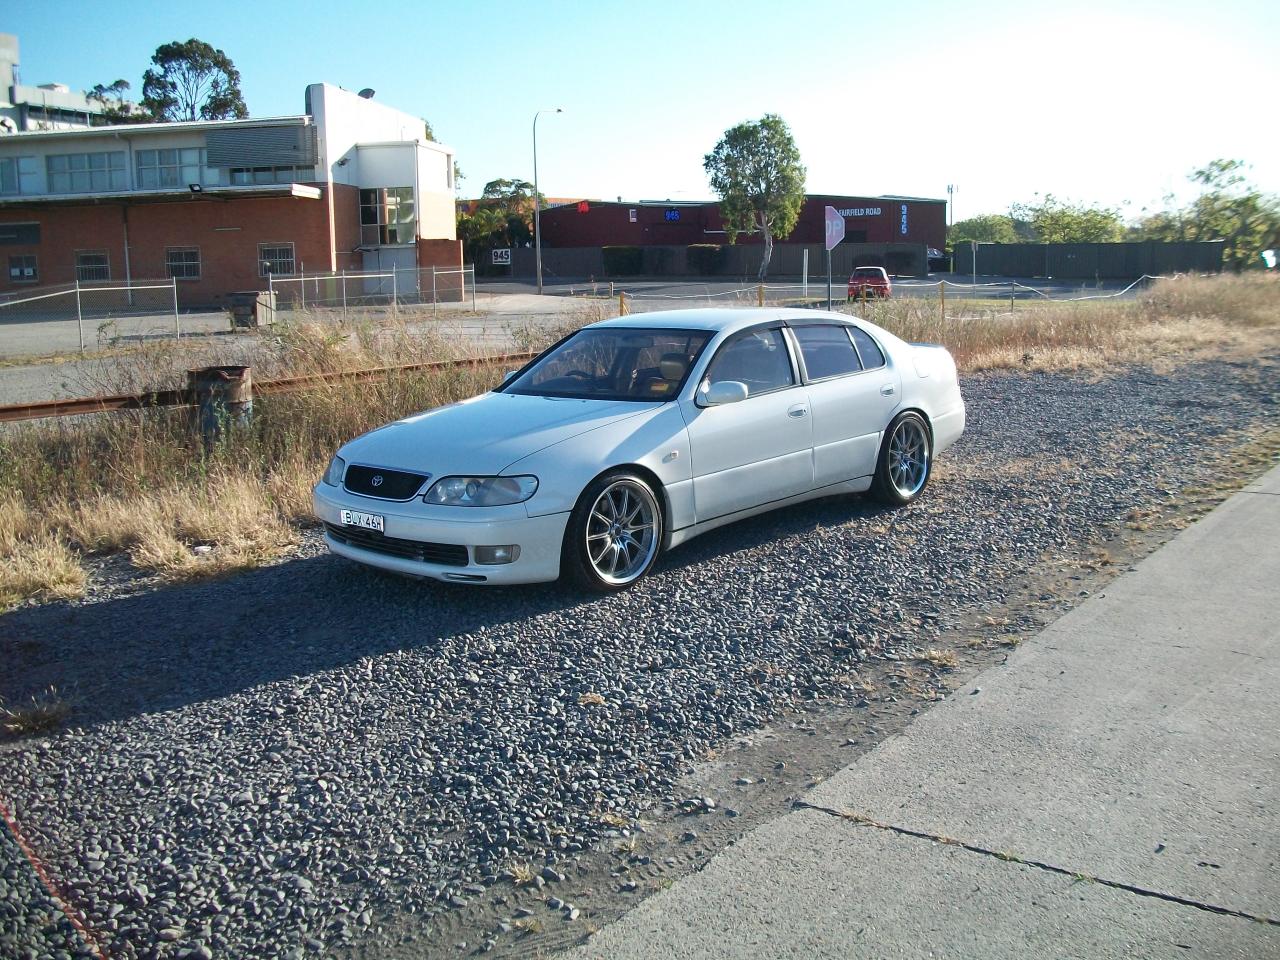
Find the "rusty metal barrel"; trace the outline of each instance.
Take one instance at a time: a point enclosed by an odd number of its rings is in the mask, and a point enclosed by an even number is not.
[[[247,425],[252,417],[252,382],[250,366],[229,365],[209,367],[188,371],[188,388],[193,404],[192,422],[193,428],[208,446],[216,443],[230,427]]]

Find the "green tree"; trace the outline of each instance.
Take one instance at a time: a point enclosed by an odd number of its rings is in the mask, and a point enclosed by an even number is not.
[[[804,198],[806,170],[787,124],[777,115],[767,114],[758,121],[741,123],[727,130],[713,150],[704,157],[704,167],[712,188],[720,197],[720,213],[732,245],[740,233],[762,233],[764,249],[758,274],[760,282],[766,278],[775,239],[787,237],[795,227]]]
[[[87,100],[96,101],[101,105],[104,118],[108,124],[118,124],[148,122],[152,120],[151,116],[143,110],[137,110],[123,98],[131,86],[127,80],[118,79],[109,85],[97,84],[85,93]]]
[[[1177,215],[1190,240],[1225,240],[1224,265],[1236,270],[1260,264],[1260,251],[1280,244],[1280,198],[1263,193],[1246,178],[1247,165],[1243,161],[1218,159],[1192,172],[1188,177],[1202,188],[1202,194],[1192,202],[1189,208]]]
[[[1034,231],[1036,240],[1043,243],[1099,242],[1114,242],[1123,239],[1124,231],[1120,210],[1091,205],[1067,203],[1049,194],[1045,194],[1043,198],[1031,203],[1012,205],[1011,217],[1028,221]]]
[[[246,118],[249,114],[240,90],[240,74],[228,56],[223,52],[200,40],[193,38],[185,42],[172,42],[159,46],[151,60],[153,67],[146,70],[143,76],[143,106],[157,121],[181,121]]]
[[[975,241],[979,242],[1016,243],[1020,239],[1010,216],[999,214],[989,214],[974,217],[957,222],[947,230],[948,243]]]

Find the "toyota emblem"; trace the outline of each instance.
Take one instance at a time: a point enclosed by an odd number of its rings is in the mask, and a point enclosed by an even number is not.
[[[382,474],[378,474],[373,476],[371,480],[372,486],[377,487],[381,486],[384,481]]]

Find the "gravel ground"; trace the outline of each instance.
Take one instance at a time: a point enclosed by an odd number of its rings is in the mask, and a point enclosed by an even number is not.
[[[389,578],[326,555],[315,540],[284,564],[213,583],[156,589],[121,580],[109,563],[84,603],[25,608],[0,618],[0,695],[12,703],[55,683],[72,705],[71,727],[52,737],[0,746],[0,793],[59,885],[116,957],[409,955],[400,938],[415,918],[464,909],[521,860],[552,884],[599,841],[624,836],[635,818],[685,802],[676,785],[695,760],[803,704],[848,705],[865,695],[848,681],[870,660],[928,647],[965,618],[1000,605],[1026,571],[1081,552],[1146,510],[1166,510],[1187,486],[1213,482],[1222,455],[1278,425],[1280,394],[1274,364],[1204,363],[1163,376],[1136,369],[1108,378],[1016,373],[967,377],[970,431],[941,461],[925,499],[907,510],[889,513],[858,497],[817,502],[715,531],[666,556],[652,577],[620,597],[587,600],[554,586],[474,591]],[[60,956],[38,907],[15,911],[11,843],[1,847],[0,956]]]

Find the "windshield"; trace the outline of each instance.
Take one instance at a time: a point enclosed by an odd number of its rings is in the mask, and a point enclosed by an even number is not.
[[[580,331],[546,353],[514,380],[502,388],[502,392],[535,396],[658,402],[669,400],[677,396],[698,356],[712,335],[711,331],[628,328],[589,328]]]

